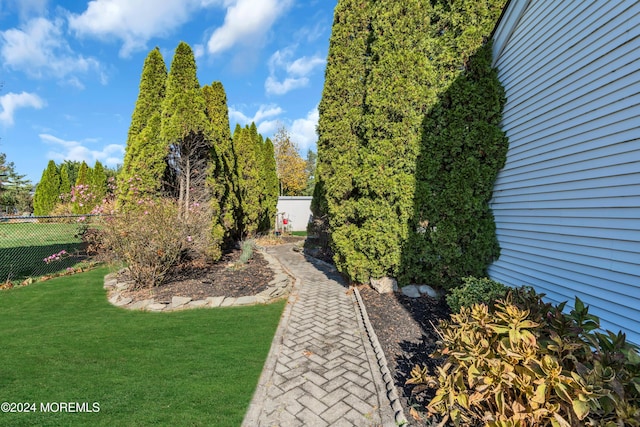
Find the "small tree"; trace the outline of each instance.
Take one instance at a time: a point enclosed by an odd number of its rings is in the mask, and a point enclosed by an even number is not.
[[[303,191],[303,195],[308,196],[313,196],[316,182],[316,174],[317,154],[310,149],[307,152],[307,157],[305,161],[305,171],[307,180],[305,190]]]
[[[274,141],[275,157],[278,177],[280,181],[280,194],[287,196],[301,195],[306,186],[306,175],[305,170],[306,164],[299,154],[297,144],[292,140],[286,128],[280,127],[274,136]]]
[[[41,179],[36,188],[34,196],[34,214],[37,216],[44,216],[49,215],[59,201],[60,176],[54,161],[50,160],[48,163],[47,167],[43,172]]]

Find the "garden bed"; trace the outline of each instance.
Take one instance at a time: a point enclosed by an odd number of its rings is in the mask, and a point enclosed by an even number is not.
[[[417,399],[411,397],[412,385],[405,386],[406,380],[410,378],[410,371],[416,365],[426,365],[433,369],[436,361],[428,356],[436,349],[437,338],[433,325],[437,325],[440,319],[448,318],[450,311],[445,299],[436,300],[424,295],[418,298],[410,298],[400,294],[379,294],[369,287],[361,287],[360,293],[369,317],[387,361],[388,367],[392,375],[406,416],[412,426],[426,426],[431,425],[426,418],[425,407],[430,396],[423,392]]]

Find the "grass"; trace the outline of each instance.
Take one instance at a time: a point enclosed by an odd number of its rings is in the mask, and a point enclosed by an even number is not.
[[[28,223],[0,223],[0,281],[10,280],[19,280],[29,277],[38,276],[55,273],[73,266],[79,262],[78,258],[72,256],[61,261],[48,264],[44,263],[43,259],[64,249],[70,254],[82,250],[83,245],[78,234],[79,229],[78,224],[52,223]]]
[[[299,236],[306,237],[307,235],[307,231],[293,231],[291,234],[294,236]]]
[[[27,247],[36,246],[40,246],[44,243],[51,244],[61,244],[76,243],[81,242],[79,238],[75,236],[78,232],[78,224],[52,223],[28,223],[0,223],[0,248]]]
[[[36,402],[38,409],[41,402],[98,402],[100,407],[99,413],[0,413],[0,425],[23,426],[136,426],[159,425],[204,426],[239,426],[255,389],[285,302],[262,306],[189,310],[172,313],[131,312],[112,306],[107,302],[102,283],[106,268],[85,273],[63,277],[25,287],[0,292],[2,311],[0,318],[0,402]]]

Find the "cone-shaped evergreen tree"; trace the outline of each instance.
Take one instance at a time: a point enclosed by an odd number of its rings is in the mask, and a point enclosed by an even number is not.
[[[165,95],[167,72],[163,57],[157,47],[148,53],[145,60],[140,81],[138,98],[134,110],[129,130],[123,166],[118,178],[119,196],[118,201],[120,205],[135,202],[138,198],[156,194],[162,190],[166,167],[166,159],[168,155],[168,146],[160,139],[162,103]]]
[[[33,201],[34,215],[39,216],[49,215],[59,201],[60,177],[59,173],[54,161],[50,160],[48,163],[47,167],[43,172],[41,179],[36,188]]]
[[[361,169],[360,152],[363,122],[363,103],[365,99],[365,82],[369,55],[368,48],[370,17],[370,2],[366,0],[342,0],[336,5],[325,74],[325,83],[319,107],[318,142],[318,161],[317,172],[319,185],[313,205],[321,210],[314,212],[315,217],[321,217],[325,212],[329,214],[331,234],[335,255],[335,261],[339,269],[355,278],[349,265],[367,264],[364,254],[355,250],[349,238],[358,232],[360,224],[353,220],[356,214],[356,204],[353,199],[358,197],[356,186],[360,179],[359,174]],[[326,202],[321,200],[326,195]]]
[[[253,122],[252,125],[242,128],[237,124],[233,136],[237,159],[240,209],[239,222],[239,231],[242,238],[255,235],[259,230],[262,212],[262,208],[260,202],[263,186],[261,180],[263,175],[261,166],[261,162],[263,158],[256,126]]]
[[[96,161],[92,172],[91,177],[90,188],[94,196],[95,200],[94,207],[99,204],[103,200],[107,193],[107,175],[103,166],[100,161]]]
[[[78,175],[73,190],[73,205],[72,209],[74,214],[86,214],[91,211],[95,202],[93,195],[91,186],[92,182],[93,170],[83,161],[78,171]]]
[[[467,63],[488,36],[498,17],[505,0],[481,2],[430,0],[403,0],[392,2],[376,2],[361,0],[340,0],[335,10],[323,95],[319,108],[318,175],[319,190],[315,193],[318,199],[326,196],[326,204],[321,200],[314,200],[315,210],[328,209],[332,243],[338,268],[355,282],[366,282],[371,278],[391,276],[409,280],[422,279],[403,272],[406,262],[421,263],[420,255],[406,257],[407,244],[422,213],[415,210],[424,209],[416,198],[416,188],[421,188],[416,178],[419,155],[431,156],[424,152],[423,135],[428,129],[422,126],[441,97],[466,68]],[[474,234],[474,226],[468,225],[468,229],[457,229],[458,235]],[[446,175],[437,176],[439,180],[452,179]],[[441,241],[441,245],[456,243]]]
[[[263,185],[262,196],[262,222],[260,227],[261,231],[266,231],[272,228],[275,223],[275,216],[277,212],[277,205],[279,193],[279,184],[276,165],[274,146],[271,140],[267,138],[264,143],[262,149],[263,154],[262,167],[262,171],[263,175],[262,180]]]
[[[239,208],[237,193],[237,175],[235,155],[230,130],[226,95],[223,85],[219,82],[213,82],[210,86],[206,85],[202,89],[206,109],[206,113],[211,125],[209,138],[212,142],[213,150],[213,157],[207,182],[211,195],[212,210],[219,213],[212,231],[214,235],[220,237],[229,243],[237,232],[236,214]]]
[[[211,134],[211,125],[206,113],[204,98],[197,78],[195,58],[192,50],[188,44],[181,42],[176,48],[167,79],[166,95],[162,105],[161,135],[163,142],[170,147],[169,162],[174,171],[178,181],[175,189],[181,208],[182,215],[188,215],[189,207],[195,202],[203,202],[206,198],[206,180],[211,161],[212,147],[209,138]]]
[[[69,172],[67,164],[62,164],[59,169],[60,176],[60,180],[59,195],[69,195],[71,191],[71,182],[69,176]]]

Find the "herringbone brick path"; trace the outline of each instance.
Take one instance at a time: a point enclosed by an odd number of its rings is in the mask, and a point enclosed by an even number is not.
[[[354,296],[348,293],[341,277],[324,265],[310,263],[302,254],[291,251],[291,244],[270,248],[269,252],[276,256],[287,270],[297,278],[297,282],[280,325],[269,357],[258,388],[244,422],[243,426],[364,426],[395,425],[390,403],[383,388],[380,372],[357,311]]]

